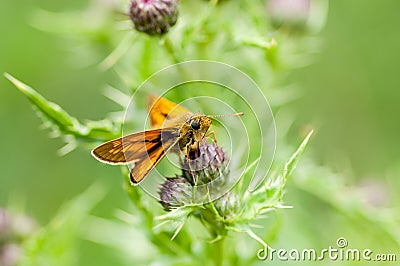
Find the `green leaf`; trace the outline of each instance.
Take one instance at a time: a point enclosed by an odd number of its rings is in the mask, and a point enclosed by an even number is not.
[[[313,133],[313,130],[310,131],[310,132],[303,141],[299,147],[289,160],[285,165],[284,171],[283,174],[284,179],[285,179],[293,172],[296,167],[301,155],[305,149],[308,143],[310,138]]]
[[[71,135],[76,138],[88,140],[108,140],[120,136],[120,132],[117,126],[111,122],[106,120],[100,121],[90,121],[85,125],[81,124],[77,119],[69,114],[56,103],[49,101],[35,90],[7,73],[3,75],[14,84],[18,90],[22,92],[33,104],[37,108],[46,125],[50,122],[51,125],[55,126],[58,131],[65,135]],[[73,139],[69,141],[66,141],[72,143]]]
[[[9,74],[5,73],[5,77],[9,80],[26,96],[27,96],[30,101],[50,120],[59,127],[67,131],[72,131],[70,130],[78,131],[82,130],[80,124],[77,119],[71,116],[58,105],[54,103],[49,101],[46,99],[32,88],[18,80]],[[84,132],[78,132],[81,134]]]
[[[278,208],[292,208],[289,206],[284,206],[282,203],[283,193],[286,183],[287,178],[294,170],[299,160],[301,155],[305,149],[313,132],[312,130],[303,141],[299,147],[286,163],[282,174],[275,177],[270,177],[267,181],[265,185],[250,193],[244,195],[243,201],[246,202],[245,207],[243,211],[243,220],[252,220],[256,219],[261,215],[274,210]]]

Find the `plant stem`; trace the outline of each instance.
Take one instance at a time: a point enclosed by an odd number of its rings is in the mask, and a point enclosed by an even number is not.
[[[225,238],[223,236],[222,238],[214,243],[214,260],[215,266],[219,266],[223,265],[224,247],[224,242]]]
[[[175,64],[182,62],[182,60],[180,60],[179,56],[178,56],[173,44],[168,36],[167,36],[162,39],[162,43],[164,47],[167,52],[172,58]]]

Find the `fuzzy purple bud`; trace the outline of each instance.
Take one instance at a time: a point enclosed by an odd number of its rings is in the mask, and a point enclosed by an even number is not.
[[[178,4],[179,0],[133,0],[131,3],[129,15],[134,24],[135,28],[139,31],[144,32],[150,35],[161,35],[167,33],[171,27],[175,25],[177,20],[178,14]]]
[[[159,192],[160,196],[160,202],[163,206],[165,210],[169,210],[174,207],[182,206],[189,202],[192,196],[192,188],[189,182],[185,178],[179,177],[174,178],[168,178],[163,184]]]
[[[195,184],[199,185],[206,184],[222,176],[221,174],[225,172],[226,168],[226,156],[222,149],[215,144],[204,143],[199,149],[199,157],[194,160],[184,160],[182,163],[183,176],[193,185]]]
[[[183,159],[181,163],[182,175],[175,178],[168,178],[163,184],[160,190],[160,202],[166,210],[185,205],[192,202],[194,198],[198,199],[201,198],[203,190],[195,189],[193,188],[197,185],[203,185],[213,181],[219,181],[214,185],[221,186],[224,184],[229,173],[226,166],[227,159],[225,154],[221,148],[215,144],[211,144],[204,142],[199,148],[199,156],[193,160]]]

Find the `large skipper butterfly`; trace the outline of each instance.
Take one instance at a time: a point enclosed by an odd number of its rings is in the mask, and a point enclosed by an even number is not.
[[[211,124],[211,116],[199,114],[194,114],[185,108],[164,98],[150,95],[148,102],[150,122],[153,129],[147,131],[135,133],[104,143],[92,150],[92,155],[101,162],[111,164],[124,164],[133,163],[134,165],[130,173],[130,178],[133,184],[138,184],[151,172],[170,150],[180,150],[188,160],[192,160],[198,157],[200,143],[204,138]],[[237,117],[244,113],[236,113]]]

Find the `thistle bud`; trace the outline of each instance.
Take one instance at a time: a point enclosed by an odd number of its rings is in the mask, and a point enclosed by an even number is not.
[[[11,221],[9,216],[5,209],[0,208],[0,246],[3,242],[7,241],[10,236],[12,232]]]
[[[17,265],[17,262],[21,255],[21,249],[20,244],[31,234],[32,234],[35,228],[35,223],[30,218],[23,214],[14,214],[4,208],[0,208],[0,265],[8,266]]]
[[[205,143],[199,147],[199,157],[194,160],[183,160],[182,165],[183,175],[193,186],[194,184],[201,185],[206,184],[220,177],[222,178],[225,176],[221,173],[224,173],[226,169],[226,156],[223,150],[218,145]]]
[[[277,28],[283,27],[294,30],[299,30],[304,28],[309,17],[311,3],[310,0],[269,0],[268,3],[268,9],[271,17],[271,21],[273,25]]]
[[[175,178],[168,178],[163,184],[160,190],[160,202],[167,211],[175,207],[183,206],[191,202],[195,198],[200,198],[205,195],[196,195],[205,192],[199,188],[194,190],[195,185],[203,185],[218,179],[217,186],[225,183],[228,172],[226,165],[227,157],[221,148],[214,144],[203,143],[199,148],[199,154],[198,158],[191,160],[184,159],[181,163],[182,175]]]
[[[222,197],[215,201],[215,206],[216,208],[219,212],[225,219],[229,219],[233,216],[234,217],[238,211],[240,207],[239,204],[239,199],[238,199],[236,194],[228,192],[229,193],[224,194]]]
[[[189,182],[184,178],[178,176],[175,178],[168,178],[163,184],[159,192],[160,196],[160,202],[166,211],[176,207],[182,206],[190,202],[192,195],[192,188]]]
[[[144,32],[150,35],[160,35],[164,34],[168,32],[170,27],[174,26],[177,20],[178,14],[178,4],[179,0],[133,0],[131,3],[129,15],[134,24],[135,28],[139,31]]]

